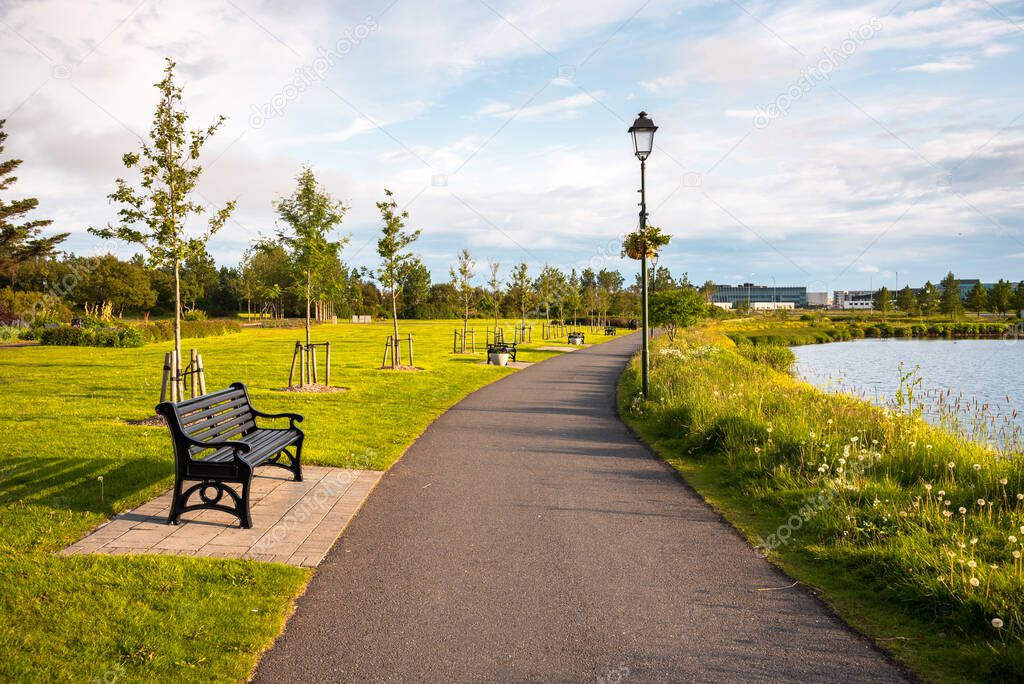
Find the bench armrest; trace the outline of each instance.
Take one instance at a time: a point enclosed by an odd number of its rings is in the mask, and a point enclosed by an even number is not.
[[[295,424],[303,421],[303,416],[299,414],[287,412],[273,414],[262,412],[250,407],[254,415],[263,418],[271,419],[282,418],[288,418],[292,428],[295,428]]]

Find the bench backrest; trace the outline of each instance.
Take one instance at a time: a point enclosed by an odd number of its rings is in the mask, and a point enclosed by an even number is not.
[[[177,428],[187,437],[206,442],[228,440],[247,433],[256,427],[255,416],[244,385],[237,383],[226,389],[173,404],[168,402],[158,406],[157,410],[167,418],[169,422],[173,421],[178,424],[172,427],[172,433]],[[193,447],[192,452],[202,451],[197,447]]]

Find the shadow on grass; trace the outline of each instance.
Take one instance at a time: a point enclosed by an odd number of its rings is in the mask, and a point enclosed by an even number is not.
[[[161,460],[141,458],[124,461],[113,461],[101,458],[49,457],[14,457],[5,460],[0,475],[0,505],[21,503],[86,513],[113,514],[112,503],[151,487],[172,474],[173,466],[171,459]]]

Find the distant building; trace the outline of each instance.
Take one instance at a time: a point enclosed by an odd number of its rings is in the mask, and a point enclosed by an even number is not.
[[[839,290],[834,292],[833,303],[834,308],[844,310],[869,310],[873,308],[875,290]]]
[[[749,303],[752,308],[772,308],[770,307],[756,307],[755,304],[775,304],[788,303],[793,305],[789,308],[803,308],[807,306],[807,290],[805,286],[789,286],[757,285],[750,283],[745,283],[741,285],[716,285],[712,300],[714,304],[725,303],[734,306],[741,303]]]
[[[828,306],[830,301],[829,299],[828,292],[806,292],[807,302],[807,306],[810,308],[823,308]]]
[[[712,302],[713,305],[720,308],[724,310],[733,310],[733,303],[729,302]]]
[[[752,310],[760,311],[769,310],[791,310],[796,308],[794,302],[751,302],[750,306]]]

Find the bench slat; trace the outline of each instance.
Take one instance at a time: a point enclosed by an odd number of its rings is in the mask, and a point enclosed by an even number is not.
[[[186,411],[178,410],[179,419],[183,426],[193,423],[221,411],[236,408],[242,406],[250,408],[244,396],[213,404],[205,404],[200,408],[194,408],[190,411]]]
[[[252,412],[250,406],[245,405],[227,409],[219,413],[209,415],[191,423],[182,422],[182,427],[184,432],[191,436],[195,435],[203,431],[207,431],[230,421],[237,421],[241,418],[246,419],[252,419]]]

